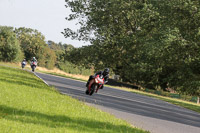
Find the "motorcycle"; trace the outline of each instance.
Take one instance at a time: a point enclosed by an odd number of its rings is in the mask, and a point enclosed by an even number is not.
[[[101,88],[104,83],[104,78],[101,76],[97,75],[95,78],[91,79],[85,93],[88,95],[92,95],[95,91],[96,94],[100,88]]]
[[[37,65],[37,62],[36,61],[32,61],[31,64],[32,72],[34,72]]]
[[[26,62],[24,60],[21,64],[22,69],[24,69],[24,68],[26,64]]]

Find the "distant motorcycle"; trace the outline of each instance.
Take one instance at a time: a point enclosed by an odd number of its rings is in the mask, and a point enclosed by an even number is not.
[[[104,83],[104,79],[102,75],[101,78],[98,74],[95,78],[91,79],[85,93],[88,95],[92,95],[95,91],[96,94],[100,88],[101,88]]]
[[[26,65],[26,61],[22,61],[21,66],[23,70]]]
[[[33,72],[34,72],[37,65],[37,62],[36,61],[32,61],[30,65],[31,65],[32,71]]]

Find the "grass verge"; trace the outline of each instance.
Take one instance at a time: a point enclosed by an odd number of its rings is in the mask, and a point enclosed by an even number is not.
[[[92,133],[96,132],[101,133],[113,133],[120,132],[143,133],[146,132],[139,129],[134,128],[126,122],[122,120],[118,119],[113,116],[109,114],[88,106],[83,103],[68,96],[59,94],[54,88],[49,87],[45,84],[39,79],[31,73],[18,69],[8,67],[0,66],[0,128],[0,132],[29,132],[27,133],[35,132],[42,133],[47,132],[76,133],[83,132]]]

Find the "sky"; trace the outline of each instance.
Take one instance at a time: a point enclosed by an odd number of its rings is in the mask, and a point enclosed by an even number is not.
[[[90,44],[88,43],[90,42],[84,42],[76,40],[72,40],[69,38],[65,38],[61,32],[63,32],[66,27],[76,30],[78,26],[74,24],[77,22],[68,22],[65,18],[70,14],[70,10],[65,7],[66,3],[65,0],[0,0],[0,25],[3,26],[10,26],[18,28],[21,27],[36,29],[42,33],[45,36],[46,40],[51,40],[57,43],[60,42],[64,43],[71,44],[75,47],[79,47]]]

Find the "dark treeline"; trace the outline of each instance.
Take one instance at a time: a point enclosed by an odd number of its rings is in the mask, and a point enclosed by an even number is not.
[[[29,28],[23,28],[25,27],[17,28],[4,26],[0,26],[0,61],[11,62],[17,62],[21,61],[25,58],[28,61],[30,61],[32,57],[36,57],[38,61],[38,65],[50,69],[54,68],[55,66],[69,73],[78,74],[89,75],[91,72],[82,67],[79,67],[73,64],[66,60],[65,61],[66,54],[74,48],[72,45],[68,44],[56,43],[52,41],[45,42],[45,38],[43,34],[40,32],[36,30]]]
[[[80,27],[77,31],[73,31],[68,27],[63,33],[65,37],[70,37],[74,39],[85,40],[90,41],[92,45],[74,49],[64,58],[66,58],[75,64],[89,68],[93,67],[97,70],[106,67],[110,67],[115,74],[120,75],[121,79],[128,82],[137,84],[143,87],[154,89],[162,89],[171,88],[181,93],[199,96],[200,94],[200,13],[200,4],[199,0],[139,0],[80,0],[74,1],[66,0],[66,7],[71,9],[72,13],[68,16],[67,20],[70,21],[75,19],[79,20]]]

